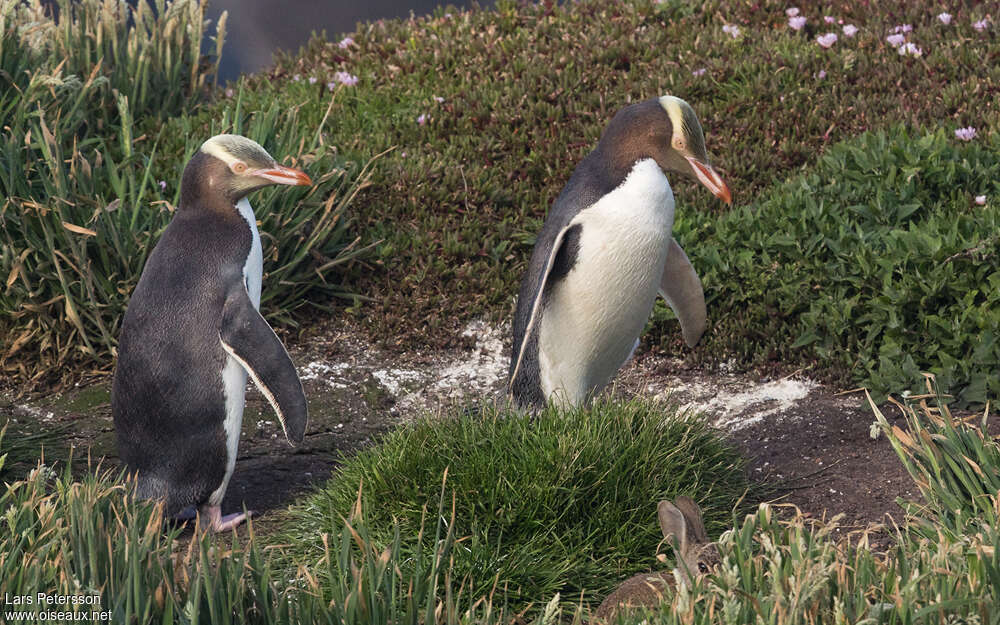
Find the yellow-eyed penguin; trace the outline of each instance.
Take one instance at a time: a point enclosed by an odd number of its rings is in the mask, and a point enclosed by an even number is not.
[[[513,324],[513,341],[508,383],[509,395],[519,407],[538,408],[550,400],[563,405],[578,406],[609,383],[634,350],[659,292],[677,315],[687,345],[695,345],[705,329],[706,311],[701,283],[688,258],[671,235],[674,216],[674,199],[665,171],[692,175],[727,204],[732,199],[727,185],[709,164],[702,129],[693,109],[678,97],[664,96],[629,105],[615,114],[595,149],[581,161],[553,205],[538,237],[520,288]]]
[[[175,516],[195,505],[201,515],[201,522],[216,531],[233,528],[245,519],[246,514],[221,515],[221,503],[236,462],[247,373],[272,405],[291,444],[302,442],[307,422],[307,405],[301,382],[285,348],[259,312],[262,276],[262,248],[254,214],[246,195],[268,185],[311,185],[311,180],[304,172],[279,165],[258,143],[238,135],[216,135],[205,142],[183,170],[179,207],[148,259],[128,305],[120,335],[111,402],[120,455],[130,473],[136,474],[139,497],[164,501],[166,514]]]

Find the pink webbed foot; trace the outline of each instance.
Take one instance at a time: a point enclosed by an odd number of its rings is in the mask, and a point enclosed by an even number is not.
[[[252,511],[222,515],[220,506],[206,506],[201,509],[200,526],[203,529],[208,529],[216,533],[226,531],[235,528],[244,521],[252,516]]]

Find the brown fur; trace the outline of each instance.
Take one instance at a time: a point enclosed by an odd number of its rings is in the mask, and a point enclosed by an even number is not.
[[[678,497],[674,502],[662,501],[658,504],[658,519],[665,539],[669,541],[676,539],[677,572],[688,582],[694,577],[706,574],[717,565],[720,559],[716,544],[708,540],[700,509],[696,503],[688,497]],[[638,574],[626,580],[602,602],[594,614],[594,622],[614,622],[620,611],[643,607],[655,608],[674,592],[676,581],[673,572],[662,571]]]

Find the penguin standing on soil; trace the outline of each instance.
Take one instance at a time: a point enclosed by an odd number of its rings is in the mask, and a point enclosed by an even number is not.
[[[237,526],[246,514],[221,515],[221,504],[236,462],[247,373],[274,408],[291,445],[302,441],[307,423],[307,405],[301,383],[285,348],[259,312],[262,277],[262,249],[254,215],[246,196],[253,191],[272,184],[311,185],[306,173],[279,165],[260,145],[240,135],[218,135],[205,142],[183,171],[179,208],[150,256],[132,296],[121,328],[111,401],[119,452],[130,473],[137,475],[139,497],[165,501],[165,512],[172,517],[196,505],[203,523],[217,532]]]
[[[709,164],[702,129],[693,109],[679,97],[663,96],[627,106],[615,115],[594,150],[582,160],[553,205],[539,235],[520,288],[513,324],[513,341],[508,383],[509,395],[522,408],[539,408],[549,401],[577,407],[609,383],[634,350],[659,292],[679,318],[684,339],[690,347],[696,344],[706,327],[706,310],[701,283],[683,250],[671,236],[675,201],[665,171],[671,171],[694,176],[715,195],[729,204],[732,196],[726,184]]]

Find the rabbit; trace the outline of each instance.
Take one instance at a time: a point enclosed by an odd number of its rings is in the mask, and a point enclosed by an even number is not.
[[[594,615],[594,622],[613,623],[620,610],[639,607],[657,607],[667,594],[672,591],[678,581],[683,584],[689,583],[696,576],[707,574],[721,561],[716,543],[709,541],[704,525],[701,509],[689,496],[677,497],[674,502],[660,501],[657,508],[659,523],[665,539],[677,538],[676,555],[677,565],[672,572],[664,571],[638,574],[626,580],[601,603]]]

